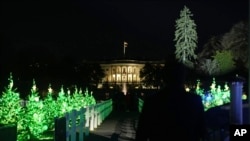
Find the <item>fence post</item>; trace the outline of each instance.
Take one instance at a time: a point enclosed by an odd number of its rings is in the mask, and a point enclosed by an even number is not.
[[[76,141],[76,125],[77,111],[75,110],[72,111],[71,124],[71,141]]]
[[[97,112],[98,110],[97,119],[97,126],[101,125],[102,121],[102,105],[99,103],[97,106]]]
[[[78,129],[79,131],[79,141],[83,141],[84,140],[84,136],[83,132],[86,132],[82,130],[84,129],[82,128],[85,128],[84,121],[84,116],[86,109],[85,108],[81,108],[79,111],[79,114],[78,114],[80,117],[78,128],[80,129]]]
[[[90,125],[90,109],[88,105],[86,108],[85,116],[86,124],[85,122],[85,127],[89,127]]]
[[[66,119],[65,117],[61,117],[59,118],[55,118],[55,128],[54,137],[54,141],[66,141]]]
[[[230,123],[233,124],[242,124],[243,122],[243,113],[242,115],[243,111],[242,97],[243,83],[244,79],[240,77],[236,76],[236,78],[234,78],[231,84],[231,94],[230,98],[231,102],[230,107],[231,105],[230,112]]]
[[[94,109],[94,128],[97,128],[97,122],[98,116],[97,118],[98,114],[98,106],[96,105],[92,107],[96,107]]]
[[[87,137],[89,135],[90,125],[90,117],[91,119],[90,114],[90,109],[88,105],[85,109],[85,117],[84,115],[85,119],[85,123],[86,121],[85,126],[85,133]]]
[[[94,106],[91,106],[90,109],[90,131],[93,131],[94,129]]]

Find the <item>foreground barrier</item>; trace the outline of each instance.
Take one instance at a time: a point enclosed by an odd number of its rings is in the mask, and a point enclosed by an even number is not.
[[[112,111],[113,110],[112,105],[112,100],[109,100],[102,102],[95,104],[97,105],[93,105],[83,108],[79,110],[72,110],[72,111],[65,114],[65,116],[61,117],[55,119],[55,130],[54,141],[84,141],[84,137],[89,135],[89,131],[92,131],[100,125],[103,121]]]
[[[86,109],[84,108],[79,109],[81,110],[72,110],[72,111],[65,114],[65,116],[55,119],[55,141],[74,141],[78,140],[80,141],[84,141],[84,136],[85,130],[89,130],[84,126],[85,124],[85,120],[84,115],[86,111]]]

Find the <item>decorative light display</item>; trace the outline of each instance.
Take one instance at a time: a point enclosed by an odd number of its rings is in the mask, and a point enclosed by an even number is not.
[[[200,86],[200,80],[197,80],[197,83],[195,91],[196,93],[197,94],[201,96],[203,96],[204,92],[204,89],[201,89]]]
[[[72,99],[73,109],[77,109],[78,110],[82,107],[84,107],[88,104],[86,103],[85,102],[85,97],[84,97],[81,89],[78,90],[77,86],[75,86],[75,90],[73,94]]]
[[[28,96],[28,100],[26,105],[24,114],[23,116],[25,121],[26,121],[24,125],[26,125],[26,130],[28,130],[29,135],[27,135],[27,138],[39,138],[47,129],[48,131],[48,127],[46,119],[46,113],[44,110],[44,106],[43,101],[41,101],[39,96],[38,94],[38,90],[36,86],[35,80],[33,80],[33,85],[31,90],[31,94]]]
[[[70,89],[68,89],[67,92],[66,96],[66,100],[68,107],[67,108],[67,112],[72,111],[73,110],[73,106],[74,104],[72,98]]]
[[[31,92],[27,98],[27,101],[22,106],[19,94],[16,91],[16,89],[13,89],[14,81],[13,83],[12,73],[10,73],[9,81],[9,85],[2,94],[2,97],[0,97],[0,124],[13,124],[11,123],[17,124],[18,135],[18,141],[36,140],[44,137],[43,134],[47,131],[54,131],[54,118],[64,116],[65,113],[70,111],[74,109],[79,109],[83,107],[96,104],[96,101],[91,92],[89,92],[87,88],[83,94],[81,87],[79,90],[75,85],[75,91],[71,94],[69,88],[66,94],[64,91],[63,85],[57,97],[53,92],[53,89],[49,83],[48,92],[44,99],[40,99],[38,90],[36,86],[35,80],[33,80],[33,84],[31,90]],[[53,138],[52,136],[47,138]]]
[[[87,87],[84,93],[85,97],[85,101],[84,99],[86,107],[88,105],[95,105],[96,104],[96,100],[94,98],[92,94],[94,93],[90,92],[90,95],[88,90]]]
[[[45,111],[46,119],[45,119],[47,123],[49,130],[53,130],[54,126],[54,118],[58,116],[57,107],[56,101],[54,100],[52,96],[53,94],[53,90],[51,86],[51,84],[49,84],[48,91],[48,92],[43,102],[44,103],[44,107],[43,110]]]
[[[202,98],[202,103],[203,101],[205,111],[213,107],[218,106],[229,103],[230,101],[230,90],[228,85],[226,81],[223,88],[219,85],[216,84],[215,78],[213,78],[212,83],[210,87],[210,90],[206,91],[200,87],[200,80],[197,81],[196,90],[195,88],[195,93],[201,96]],[[244,95],[243,94],[242,99],[246,99],[246,95]]]
[[[58,95],[57,102],[57,106],[58,110],[57,108],[58,114],[59,118],[60,117],[64,115],[68,110],[69,112],[68,108],[69,106],[67,102],[67,98],[64,91],[63,86],[61,86],[61,89]]]
[[[12,73],[10,73],[10,76],[8,80],[9,80],[9,84],[7,88],[6,87],[4,92],[2,92],[2,96],[0,100],[0,123],[3,124],[10,124],[17,123],[18,121],[20,112],[22,109],[20,102],[20,100],[19,93],[15,91],[18,90],[13,88],[14,84],[13,80]]]
[[[26,126],[22,124],[18,124],[23,122],[23,117],[21,116],[25,114],[24,113],[23,108],[21,104],[21,100],[18,92],[15,91],[18,89],[14,88],[16,89],[13,88],[14,84],[12,73],[10,73],[10,77],[8,78],[9,82],[9,84],[7,88],[6,87],[4,92],[2,92],[2,96],[0,99],[0,123],[5,125],[10,124],[17,124],[17,128],[20,129],[24,129],[25,127]]]

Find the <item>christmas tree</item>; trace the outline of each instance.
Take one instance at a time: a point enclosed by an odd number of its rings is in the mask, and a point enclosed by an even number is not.
[[[66,96],[66,101],[68,105],[67,110],[67,112],[69,112],[73,110],[73,101],[71,96],[71,92],[69,88],[68,88]]]
[[[68,108],[69,106],[67,102],[67,98],[64,91],[63,85],[62,84],[60,92],[58,94],[57,101],[58,115],[56,115],[60,117],[63,116],[68,110]]]
[[[13,88],[14,84],[13,77],[12,78],[12,73],[10,73],[9,81],[9,85],[8,86],[2,94],[2,96],[0,100],[0,123],[3,124],[17,124],[18,120],[20,116],[20,113],[22,109],[22,107],[20,103],[20,97],[18,92],[15,91],[18,90]]]
[[[46,121],[46,125],[48,125],[48,129],[51,130],[53,130],[54,126],[54,118],[58,116],[57,107],[56,101],[54,100],[52,96],[53,92],[52,87],[51,89],[51,84],[49,84],[48,92],[43,102],[44,104],[44,108],[43,108],[45,112]]]
[[[174,41],[176,41],[175,47],[176,47],[175,53],[178,60],[183,63],[190,66],[191,64],[192,59],[196,59],[197,57],[195,53],[195,50],[197,46],[198,38],[196,30],[196,25],[192,19],[191,18],[193,15],[189,9],[188,7],[184,6],[183,10],[181,10],[180,14],[180,18],[176,20],[176,24],[175,26],[176,28],[175,33],[175,37]]]
[[[30,133],[32,138],[39,138],[42,134],[42,133],[48,129],[48,125],[46,125],[46,122],[45,117],[46,117],[43,107],[44,109],[43,101],[41,101],[38,95],[38,92],[35,81],[33,79],[33,85],[31,91],[31,93],[28,98],[28,102],[26,106],[25,118],[27,121],[27,125],[29,132]]]
[[[73,94],[72,99],[73,108],[77,110],[78,110],[83,107],[84,107],[84,100],[85,98],[84,97],[81,88],[79,91],[76,85],[75,87],[75,90]]]
[[[85,106],[94,105],[96,104],[96,101],[92,94],[92,92],[90,92],[90,95],[88,90],[87,87],[84,93],[85,97],[85,101],[84,99],[85,103]]]

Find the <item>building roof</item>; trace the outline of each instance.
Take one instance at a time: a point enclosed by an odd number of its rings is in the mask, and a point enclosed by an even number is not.
[[[106,60],[98,61],[98,63],[103,64],[109,64],[124,63],[130,63],[143,64],[147,63],[160,64],[164,64],[165,61],[163,60],[149,60],[151,61],[147,60],[141,60],[127,59],[116,59],[114,60]]]

